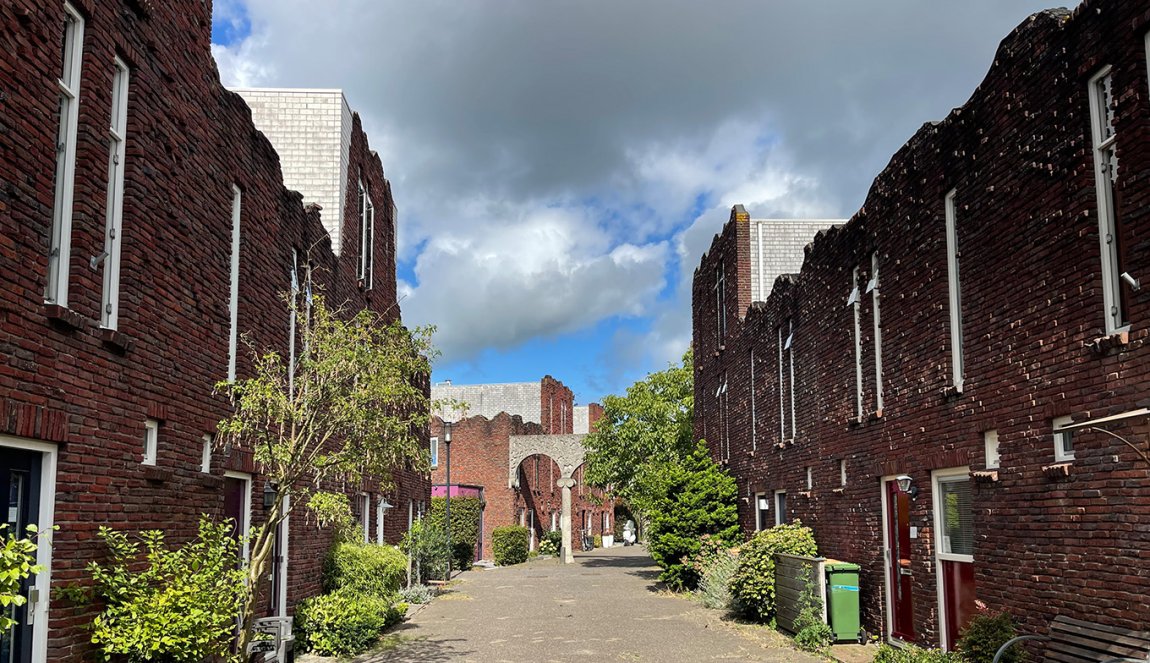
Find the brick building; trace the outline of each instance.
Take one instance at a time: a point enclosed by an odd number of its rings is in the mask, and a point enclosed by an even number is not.
[[[467,406],[455,412],[444,412],[442,417],[433,417],[431,436],[434,494],[441,495],[447,492],[446,451],[443,443],[443,418],[453,422],[451,452],[451,489],[454,496],[462,486],[482,488],[484,502],[482,538],[477,547],[477,559],[491,558],[491,532],[497,527],[519,523],[532,531],[530,544],[533,550],[545,532],[560,529],[561,491],[556,484],[563,474],[555,459],[543,454],[532,454],[521,461],[513,479],[510,470],[512,436],[562,436],[570,444],[580,445],[579,435],[588,433],[603,412],[598,403],[574,407],[572,390],[548,375],[539,382],[474,385],[454,385],[449,381],[433,385],[430,392],[434,401],[450,399]],[[601,492],[584,484],[581,466],[572,473],[576,484],[572,491],[572,529],[576,531],[589,528],[593,534],[611,533],[613,526],[613,502],[601,500]]]
[[[814,235],[799,272],[779,277],[764,301],[752,296],[751,222],[738,207],[695,271],[693,290],[696,432],[739,481],[741,522],[746,532],[799,518],[814,528],[822,555],[861,564],[865,628],[886,638],[950,647],[977,600],[1012,614],[1036,632],[1056,613],[1127,628],[1144,627],[1150,604],[1150,466],[1122,440],[1147,449],[1150,357],[1146,348],[1150,300],[1138,287],[1150,274],[1150,99],[1147,62],[1150,1],[1086,0],[1075,11],[1051,10],[1031,16],[1003,41],[987,77],[963,107],[917,131],[876,178],[863,206],[847,224]],[[900,475],[913,481],[907,492],[897,486]]]
[[[236,517],[245,526],[262,516],[263,482],[248,449],[213,449],[210,437],[229,406],[214,390],[216,382],[250,373],[244,340],[289,354],[291,319],[282,300],[308,262],[329,298],[398,319],[394,274],[394,207],[388,182],[354,114],[348,129],[346,180],[361,182],[381,212],[372,224],[354,186],[328,212],[305,208],[300,194],[285,188],[276,150],[256,128],[244,99],[222,88],[210,51],[211,3],[136,0],[44,2],[17,0],[0,5],[0,32],[12,55],[0,61],[2,136],[0,143],[0,453],[5,499],[16,529],[29,522],[60,528],[38,554],[48,570],[36,576],[36,594],[13,641],[16,661],[78,661],[90,654],[88,625],[98,606],[72,602],[58,589],[87,582],[86,564],[106,554],[94,532],[102,525],[125,529],[163,528],[174,541],[193,535],[200,514]],[[288,614],[297,600],[318,593],[322,560],[332,538],[296,511],[284,527],[286,560],[273,568],[264,614]],[[395,491],[383,494],[374,480],[351,488],[365,532],[394,541],[406,526],[398,517],[380,528],[381,500],[410,509],[429,498],[428,477],[400,471]],[[325,223],[340,209],[342,251],[336,251]]]

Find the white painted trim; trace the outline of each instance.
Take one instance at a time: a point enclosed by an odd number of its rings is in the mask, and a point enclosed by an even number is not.
[[[770,512],[771,510],[770,502],[768,497],[768,493],[762,492],[758,492],[753,495],[753,506],[755,517],[756,531],[761,531],[767,528],[767,523],[763,522],[763,511]],[[761,506],[762,502],[767,503],[767,508],[762,510]]]
[[[948,628],[945,605],[946,601],[942,562],[947,561],[965,563],[974,563],[974,555],[962,555],[942,552],[942,542],[943,532],[941,496],[941,480],[958,477],[970,481],[968,466],[963,466],[932,471],[932,497],[933,525],[936,538],[934,547],[935,555],[935,581],[939,628],[939,646],[949,652],[957,643],[949,643],[947,636]]]
[[[214,436],[211,434],[205,434],[202,438],[203,444],[201,458],[201,466],[200,471],[203,473],[210,473],[211,469],[212,448],[214,443]]]
[[[859,269],[856,265],[852,272],[852,288],[851,295],[848,300],[854,299],[851,304],[853,313],[853,344],[855,367],[855,381],[856,393],[855,404],[856,416],[861,418],[863,414],[863,379],[861,337],[861,318],[860,303],[858,293]]]
[[[775,525],[780,525],[785,523],[786,514],[785,504],[783,509],[779,509],[779,497],[782,496],[785,503],[786,500],[786,490],[783,489],[773,491],[773,506],[775,514]]]
[[[61,94],[60,105],[61,116],[56,141],[58,151],[55,178],[52,233],[49,256],[47,287],[44,300],[64,307],[68,307],[68,299],[75,171],[85,21],[72,4],[64,2],[65,17],[64,54],[58,86]]]
[[[882,411],[884,407],[884,401],[882,351],[882,333],[881,328],[880,305],[879,257],[877,252],[872,254],[871,265],[870,289],[872,296],[872,310],[875,378],[875,395],[876,411]]]
[[[144,424],[144,449],[141,463],[144,465],[157,465],[158,441],[160,424],[157,420],[151,419],[147,419]]]
[[[123,228],[124,177],[125,173],[128,101],[130,90],[130,68],[121,58],[115,56],[112,92],[112,106],[110,116],[108,169],[102,299],[100,314],[102,327],[115,330],[118,326],[121,252]]]
[[[1073,448],[1067,453],[1063,448],[1063,435],[1069,435],[1073,436],[1073,430],[1064,430],[1063,427],[1068,427],[1073,424],[1073,419],[1070,415],[1053,418],[1051,425],[1055,462],[1070,462],[1075,460],[1075,453]]]
[[[749,352],[750,364],[750,399],[751,421],[751,431],[752,451],[757,451],[757,426],[756,405],[755,382],[755,373],[754,369],[755,365],[754,351],[752,347]]]
[[[999,439],[997,430],[989,430],[984,432],[984,461],[986,469],[999,469],[1000,465]]]
[[[246,473],[233,471],[225,471],[224,478],[233,478],[243,480],[246,489],[244,492],[242,510],[243,521],[240,525],[239,536],[240,534],[242,558],[246,562],[249,558],[249,543],[248,539],[250,531],[251,521],[251,506],[252,476]]]
[[[281,542],[281,551],[283,560],[278,579],[279,583],[278,594],[277,616],[284,617],[288,616],[287,609],[288,604],[287,595],[289,585],[288,580],[290,565],[290,552],[289,548],[290,538],[290,514],[291,502],[290,495],[284,495],[283,500],[283,512],[286,514],[280,524],[277,534]]]
[[[360,506],[360,510],[362,521],[362,527],[363,543],[370,543],[370,526],[371,496],[367,493],[359,493]]]
[[[54,514],[56,495],[56,472],[59,448],[52,444],[26,439],[0,435],[0,446],[42,453],[39,501],[37,563],[45,569],[36,576],[33,588],[40,596],[40,600],[29,609],[29,620],[33,627],[32,642],[32,662],[37,663],[48,663],[47,652],[52,561]]]
[[[238,345],[238,322],[241,234],[242,192],[239,187],[233,184],[232,230],[231,241],[230,284],[229,314],[230,318],[229,345],[229,354],[227,372],[228,382],[234,382],[236,378],[236,372]]]
[[[959,249],[957,237],[955,200],[957,189],[951,189],[944,198],[945,216],[945,228],[947,251],[948,292],[951,357],[951,374],[952,384],[957,392],[962,393],[965,373],[962,322],[961,289],[959,267]]]
[[[892,565],[890,535],[890,507],[887,492],[887,484],[896,479],[897,475],[889,475],[881,478],[879,483],[882,519],[883,552],[882,559],[884,582],[884,639],[888,644],[899,645],[903,640],[893,638],[893,585],[890,571]]]
[[[1123,331],[1129,328],[1129,324],[1122,321],[1120,307],[1120,283],[1116,242],[1107,240],[1116,234],[1116,211],[1114,207],[1113,185],[1107,175],[1104,154],[1113,149],[1118,131],[1108,138],[1104,136],[1104,124],[1107,118],[1104,95],[1100,88],[1100,83],[1112,75],[1112,67],[1108,65],[1102,68],[1089,79],[1088,88],[1091,122],[1092,150],[1095,169],[1096,193],[1098,217],[1105,328],[1108,334]]]

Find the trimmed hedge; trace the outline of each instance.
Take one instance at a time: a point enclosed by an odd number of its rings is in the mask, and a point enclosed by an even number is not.
[[[307,599],[301,602],[296,609],[294,625],[298,641],[304,651],[312,651],[323,656],[351,656],[365,651],[377,641],[385,628],[400,621],[406,611],[406,603],[396,603],[391,599],[345,592],[337,592]]]
[[[453,568],[460,570],[469,570],[474,560],[475,547],[479,539],[479,531],[483,502],[475,497],[461,497],[453,496],[451,500],[451,531],[453,558]],[[433,497],[427,519],[436,526],[442,528],[445,521],[446,497]]]
[[[380,598],[390,597],[397,592],[406,579],[407,569],[407,557],[394,546],[353,542],[342,542],[333,547],[325,562],[323,583],[326,592],[342,592]]]
[[[493,529],[493,540],[492,544],[494,560],[499,566],[507,566],[525,562],[528,556],[528,545],[529,535],[527,527],[515,526],[506,526]]]
[[[775,564],[774,555],[778,553],[811,556],[817,555],[817,546],[810,528],[804,526],[797,519],[794,524],[782,524],[760,532],[740,548],[738,565],[730,583],[730,590],[737,610],[750,619],[767,622],[775,615]]]

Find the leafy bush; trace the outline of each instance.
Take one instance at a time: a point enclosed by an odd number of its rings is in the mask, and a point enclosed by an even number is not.
[[[231,524],[214,524],[206,516],[201,518],[197,537],[180,548],[171,549],[166,546],[163,532],[156,530],[142,532],[138,535],[144,546],[146,567],[140,564],[140,545],[125,534],[102,526],[98,532],[112,554],[107,567],[92,561],[88,568],[94,580],[97,595],[105,601],[105,608],[92,623],[92,642],[97,645],[106,661],[118,656],[133,663],[159,659],[176,662],[199,662],[211,656],[226,656],[233,639],[236,618],[246,597],[245,570],[240,562],[238,542],[231,537]]]
[[[602,536],[598,534],[593,536],[593,548],[603,548]]]
[[[405,581],[407,570],[407,560],[405,555],[394,546],[353,542],[342,542],[335,545],[329,554],[324,567],[324,589],[328,592],[343,591],[377,597],[387,597],[393,595]]]
[[[474,560],[475,548],[478,541],[483,502],[475,497],[462,497],[452,496],[451,501],[451,535],[453,555],[453,569],[469,570]],[[433,525],[440,528],[445,528],[446,497],[433,497],[427,519]]]
[[[427,579],[441,579],[446,577],[451,553],[448,545],[446,531],[425,519],[415,522],[401,542],[400,547],[402,551],[411,555],[413,574],[412,582],[418,584]]]
[[[4,608],[0,613],[0,633],[8,633],[17,622],[12,618],[8,606],[19,606],[27,602],[21,591],[23,582],[28,576],[41,572],[43,568],[36,564],[37,543],[33,540],[37,534],[36,525],[28,525],[26,530],[29,536],[24,538],[17,538],[16,534],[7,531],[8,524],[0,524],[0,605]]]
[[[528,550],[528,531],[526,527],[516,526],[505,526],[493,529],[492,543],[494,560],[498,565],[503,566],[518,564],[526,561]]]
[[[810,567],[807,567],[808,578],[799,601],[800,612],[794,623],[796,633],[794,639],[797,646],[801,649],[811,652],[823,652],[829,647],[833,640],[833,633],[829,625],[822,618],[823,601],[818,590],[818,584],[810,574]]]
[[[738,565],[738,549],[721,548],[716,555],[711,555],[705,562],[701,562],[697,568],[700,578],[696,592],[704,606],[711,609],[728,610],[732,607],[732,599],[729,588],[730,579],[733,575]]]
[[[923,649],[913,645],[905,645],[899,648],[888,644],[882,644],[879,649],[872,663],[964,663],[964,659],[958,653],[952,652],[948,653],[937,649]]]
[[[737,491],[735,480],[712,461],[705,441],[700,441],[691,455],[683,461],[667,467],[650,515],[649,550],[653,558],[664,569],[660,577],[674,590],[693,589],[698,585],[699,573],[688,565],[689,560],[700,550],[700,538],[708,533],[730,545],[737,540],[739,533],[736,503]]]
[[[539,549],[539,555],[549,555],[553,556],[557,554],[557,547],[550,540],[545,538],[540,542]]]
[[[399,595],[406,603],[413,604],[425,604],[430,602],[435,596],[435,591],[427,585],[417,584],[400,590]]]
[[[545,533],[543,539],[552,543],[557,550],[562,547],[562,530],[556,530],[554,531],[549,531]]]
[[[766,622],[773,617],[775,610],[775,553],[782,553],[812,556],[817,554],[817,547],[811,530],[797,521],[793,524],[783,524],[760,532],[741,547],[738,566],[730,584],[730,589],[738,612],[751,619]]]
[[[338,592],[305,599],[298,605],[295,615],[295,627],[298,642],[304,651],[311,651],[324,656],[347,656],[361,653],[373,645],[386,627],[400,621],[406,611],[406,604],[394,602],[387,598],[343,592]]]
[[[1004,643],[1017,636],[1017,629],[1011,616],[1004,612],[990,613],[984,612],[974,616],[963,630],[957,645],[957,649],[969,663],[990,663],[998,650]],[[1001,663],[1019,663],[1025,659],[1025,650],[1017,645],[1007,650],[1000,659]]]
[[[361,538],[361,526],[352,513],[350,498],[344,493],[317,491],[310,495],[307,504],[307,508],[320,527],[329,528],[334,531],[336,541],[355,541]]]

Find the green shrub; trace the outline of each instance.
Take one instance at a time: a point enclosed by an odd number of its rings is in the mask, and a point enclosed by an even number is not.
[[[526,527],[516,526],[505,526],[493,529],[492,543],[494,560],[498,565],[503,566],[518,564],[526,561],[528,554],[528,531]]]
[[[475,547],[479,540],[481,516],[484,502],[475,497],[462,497],[452,496],[451,501],[451,535],[453,555],[453,569],[466,570],[471,568],[474,559]],[[432,497],[431,506],[426,518],[434,526],[444,529],[446,505],[446,497]]]
[[[774,555],[778,553],[812,556],[817,554],[817,547],[811,530],[797,521],[793,524],[783,524],[760,532],[741,547],[738,566],[731,580],[730,588],[737,611],[751,619],[767,622],[773,617],[775,610],[775,564]]]
[[[550,542],[554,547],[557,552],[562,546],[562,530],[556,530],[554,531],[549,531],[545,533],[543,538],[544,542]]]
[[[451,553],[447,540],[447,534],[443,529],[426,519],[414,523],[401,542],[400,549],[412,556],[412,582],[418,584],[431,579],[442,579],[446,577]]]
[[[410,604],[424,604],[428,603],[434,598],[435,594],[434,590],[430,587],[426,585],[414,585],[400,590],[399,594],[403,601]]]
[[[709,555],[705,561],[699,562],[697,568],[700,578],[696,592],[704,606],[711,609],[728,610],[732,607],[732,599],[729,588],[730,579],[733,575],[738,565],[738,550],[724,547],[715,554]]]
[[[882,644],[879,649],[872,663],[964,663],[964,659],[958,653],[952,652],[948,653],[937,649],[923,649],[913,645],[905,645],[899,648],[888,644]]]
[[[795,633],[795,643],[801,649],[811,652],[824,652],[829,647],[833,640],[833,633],[829,625],[822,618],[823,601],[818,591],[819,586],[810,573],[810,567],[807,566],[807,580],[799,602],[800,612],[794,623]]]
[[[406,604],[396,602],[388,598],[342,592],[337,592],[304,600],[297,607],[294,621],[297,640],[304,651],[312,651],[323,656],[351,656],[365,651],[376,642],[385,628],[400,621],[406,611]]]
[[[201,518],[197,537],[179,548],[171,549],[166,545],[163,532],[156,530],[141,532],[138,537],[143,544],[143,560],[139,543],[129,539],[125,533],[101,526],[99,533],[112,554],[107,567],[92,561],[88,568],[94,580],[96,595],[102,599],[105,607],[92,623],[92,641],[99,649],[105,661],[118,657],[133,663],[158,660],[198,663],[206,658],[226,656],[233,639],[236,618],[246,597],[246,571],[239,557],[239,544],[231,535],[231,523],[215,524],[205,516]]]
[[[713,462],[705,442],[700,441],[691,455],[680,463],[669,465],[659,486],[659,495],[653,499],[648,540],[648,549],[654,559],[663,569],[660,577],[673,590],[694,589],[699,581],[698,572],[689,566],[689,561],[700,549],[700,537],[709,534],[731,545],[739,536],[738,518],[736,505],[737,487],[734,479]]]
[[[41,572],[43,568],[36,564],[37,542],[37,529],[35,525],[28,525],[26,529],[28,536],[19,538],[16,533],[7,531],[8,525],[0,522],[0,605],[7,607],[11,605],[18,606],[25,604],[26,598],[22,592],[24,580],[31,575]],[[12,611],[6,609],[0,612],[0,633],[7,633],[18,623],[11,617]]]
[[[540,543],[539,548],[539,553],[542,555],[549,555],[553,556],[557,554],[557,548],[553,542],[548,538],[544,538]]]
[[[991,663],[998,649],[1007,641],[1017,636],[1017,630],[1012,618],[1007,612],[981,613],[974,616],[962,631],[956,648],[969,663]],[[1013,646],[1000,658],[1001,663],[1019,663],[1025,659],[1025,650],[1019,646]]]
[[[393,595],[405,581],[407,572],[407,557],[394,546],[366,543],[344,542],[335,545],[329,554],[324,567],[324,587],[327,592],[341,591],[378,597],[387,597]]]
[[[597,534],[593,536],[593,548],[603,548],[602,536]]]

